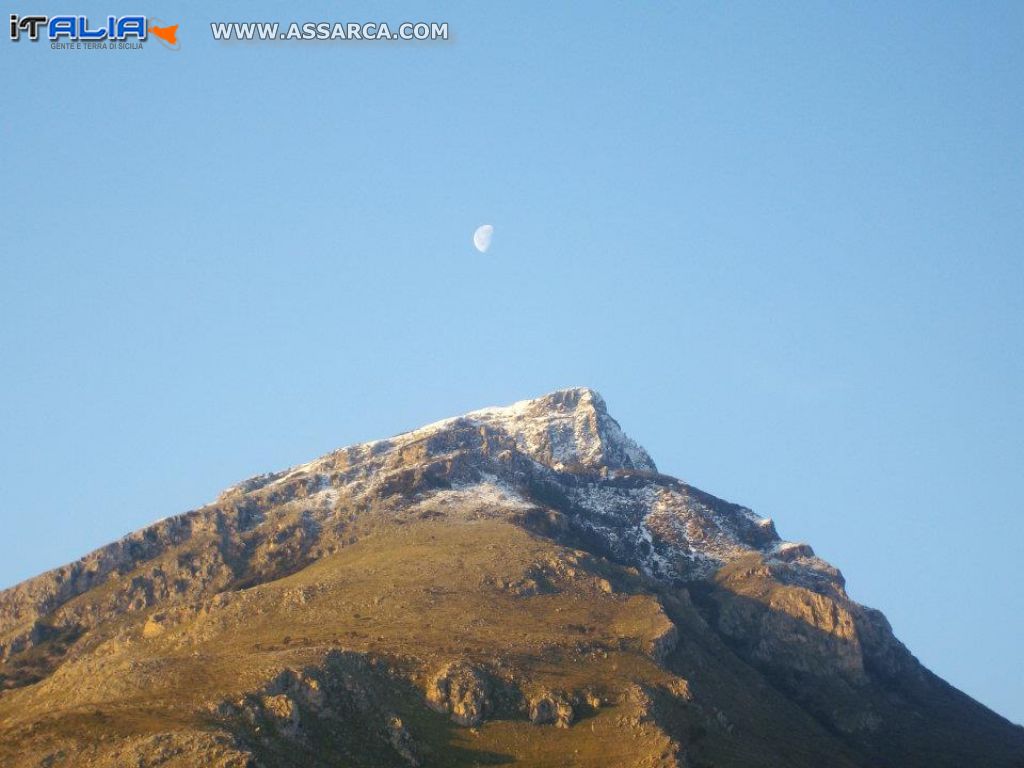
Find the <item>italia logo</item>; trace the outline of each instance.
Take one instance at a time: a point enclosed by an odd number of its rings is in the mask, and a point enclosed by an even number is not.
[[[140,15],[107,16],[104,24],[91,22],[86,16],[64,15],[50,17],[42,15],[19,16],[10,14],[10,39],[16,42],[21,40],[23,35],[30,41],[37,42],[42,38],[54,43],[59,41],[96,43],[105,41],[122,42],[132,40],[140,42],[145,41],[152,35],[166,47],[176,51],[180,46],[177,37],[178,24],[169,25],[159,20]]]

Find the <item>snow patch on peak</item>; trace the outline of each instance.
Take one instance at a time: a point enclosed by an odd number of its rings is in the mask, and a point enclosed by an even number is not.
[[[581,467],[589,469],[632,470],[656,472],[656,466],[646,451],[624,433],[618,423],[609,415],[603,398],[594,390],[587,388],[571,388],[554,392],[536,399],[518,402],[506,407],[493,407],[471,412],[464,417],[477,423],[501,429],[514,438],[519,448],[541,462],[560,470]]]
[[[456,450],[465,447],[465,435],[457,435],[467,427],[501,433],[523,453],[538,463],[559,471],[587,470],[605,475],[628,471],[656,473],[657,469],[648,453],[624,433],[618,423],[608,414],[604,400],[596,391],[586,388],[572,388],[557,391],[535,399],[520,401],[508,406],[484,408],[461,416],[447,418],[389,438],[353,445],[314,460],[283,471],[255,476],[224,491],[217,500],[223,500],[237,494],[247,494],[268,487],[308,481],[312,476],[337,464],[339,456],[344,456],[346,484],[359,485],[355,478],[359,475],[364,485],[392,457],[400,457],[400,461],[414,460],[415,450],[407,457],[402,452],[418,445],[428,445],[427,452]],[[452,439],[444,437],[450,431]]]
[[[447,514],[457,511],[466,516],[474,514],[506,514],[511,511],[524,511],[533,509],[537,506],[523,498],[519,492],[500,479],[492,475],[484,474],[478,483],[458,483],[447,489],[440,489],[415,502],[413,509],[416,513],[422,516],[431,512]]]

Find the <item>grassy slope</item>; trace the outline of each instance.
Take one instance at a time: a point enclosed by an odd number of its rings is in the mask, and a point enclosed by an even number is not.
[[[525,694],[543,689],[600,691],[611,703],[635,680],[655,684],[672,678],[649,658],[645,649],[670,626],[655,598],[637,592],[639,579],[608,565],[564,551],[509,524],[492,520],[466,523],[428,522],[386,530],[286,578],[202,604],[157,613],[137,612],[103,626],[80,640],[69,660],[44,682],[5,693],[0,700],[0,764],[26,764],[63,744],[86,748],[135,734],[211,728],[208,710],[219,701],[261,688],[282,669],[317,665],[332,648],[372,653],[422,686],[431,671],[456,658],[476,661],[504,671]],[[408,688],[410,700],[389,702],[403,712],[412,735],[431,748],[439,764],[460,764],[450,758],[464,753],[468,765],[477,761],[473,753],[532,754],[531,764],[546,765],[544,754],[580,754],[581,764],[629,764],[640,753],[664,751],[669,741],[664,736],[649,738],[641,749],[623,742],[617,721],[629,704],[616,705],[570,729],[531,725],[523,717],[486,724],[475,731],[450,728],[445,718],[425,708],[421,692]],[[611,595],[601,588],[604,576],[612,576],[625,591]],[[646,725],[635,732],[658,730]]]
[[[285,578],[190,605],[133,612],[106,623],[78,638],[65,662],[39,683],[0,694],[0,766],[35,766],[46,754],[56,755],[50,765],[244,765],[223,734],[232,733],[267,766],[403,765],[403,761],[382,734],[388,716],[399,716],[425,765],[624,766],[669,765],[675,746],[685,747],[691,766],[854,766],[864,761],[727,647],[682,592],[663,593],[632,571],[532,535],[502,518],[450,518],[389,526]],[[530,724],[521,701],[508,700],[479,728],[462,728],[426,706],[423,691],[433,673],[451,661],[476,663],[526,699],[544,690],[602,700],[601,707],[578,706],[572,728]],[[273,724],[223,717],[217,705],[265,692],[283,670],[325,670],[325,659],[340,650],[348,652],[340,669],[351,688],[335,694],[341,716],[329,722],[303,712],[301,738],[281,738]],[[658,664],[652,657],[652,646],[672,625],[680,629],[679,646]],[[163,762],[138,762],[138,756],[162,755]],[[688,703],[681,677],[687,680],[695,698]]]

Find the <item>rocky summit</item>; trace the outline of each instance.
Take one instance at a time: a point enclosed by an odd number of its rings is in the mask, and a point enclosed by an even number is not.
[[[623,432],[596,391],[579,388],[439,422],[392,438],[341,449],[309,463],[241,482],[206,506],[153,524],[78,560],[0,593],[0,765],[6,766],[562,766],[1023,767],[1024,732],[926,670],[896,638],[883,615],[848,598],[842,574],[805,544],[782,541],[771,521],[658,472],[653,459]]]

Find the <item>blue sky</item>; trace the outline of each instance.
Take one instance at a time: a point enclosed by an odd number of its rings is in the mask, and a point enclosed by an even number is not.
[[[627,4],[422,4],[247,4],[244,16],[220,16],[203,4],[143,8],[118,2],[69,9],[98,17],[137,11],[180,23],[181,51],[67,52],[3,40],[0,347],[1,587],[35,575],[158,518],[199,506],[236,480],[453,414],[573,385],[592,385],[665,471],[774,518],[783,537],[806,541],[845,572],[851,596],[885,611],[899,637],[933,670],[1015,721],[1024,721],[1024,606],[1019,588],[1024,536],[1024,84],[1024,6],[1018,3],[683,4],[639,10]],[[454,39],[433,44],[224,44],[210,39],[209,21],[409,20],[447,21]],[[472,250],[471,233],[485,221],[495,225],[494,245],[485,257]],[[70,10],[40,2],[27,10]]]

